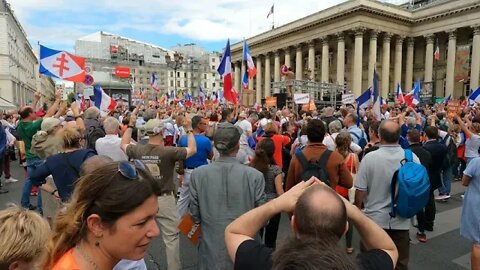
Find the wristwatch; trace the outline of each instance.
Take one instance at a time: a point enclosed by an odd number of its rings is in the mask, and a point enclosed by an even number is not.
[[[191,128],[190,130],[186,130],[187,135],[188,134],[193,132],[193,130]]]
[[[128,125],[127,127],[133,129],[136,127],[132,125]]]

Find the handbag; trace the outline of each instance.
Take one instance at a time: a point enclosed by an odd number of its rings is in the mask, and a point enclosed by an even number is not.
[[[352,203],[354,203],[355,197],[355,187],[356,175],[358,171],[359,164],[359,160],[358,155],[354,153],[350,153],[348,157],[349,158],[353,160],[351,160],[351,164],[349,167],[350,173],[352,177],[352,186],[349,190],[348,192],[349,200]]]

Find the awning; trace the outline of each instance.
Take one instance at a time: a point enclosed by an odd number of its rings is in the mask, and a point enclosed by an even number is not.
[[[5,110],[18,109],[18,107],[12,103],[5,99],[0,97],[0,110]]]

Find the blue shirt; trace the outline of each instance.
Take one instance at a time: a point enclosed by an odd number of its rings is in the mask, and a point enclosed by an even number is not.
[[[29,176],[33,184],[38,185],[44,184],[46,176],[52,175],[55,185],[58,190],[60,198],[64,201],[68,201],[73,191],[76,181],[79,177],[80,168],[85,160],[95,155],[95,151],[88,149],[81,149],[72,152],[56,154],[48,157],[45,162],[34,170],[32,172]]]
[[[401,127],[401,136],[405,138],[407,137],[408,132],[410,128],[405,124],[404,123]],[[415,130],[416,129],[420,132],[422,132],[422,126],[418,124],[416,124],[415,126]]]
[[[366,141],[367,139],[365,135],[366,135],[363,130],[362,130],[358,127],[355,125],[352,126],[348,128],[348,132],[350,133],[352,140],[354,143],[359,144],[359,141],[361,138],[365,138]],[[354,133],[355,135],[351,134]],[[355,136],[356,135],[358,136]]]
[[[212,146],[211,142],[207,137],[203,135],[198,134],[194,136],[196,143],[197,153],[192,156],[184,161],[185,168],[192,169],[208,164],[208,156],[212,151]],[[188,139],[187,141],[187,136],[182,136],[177,146],[183,147],[187,147]]]

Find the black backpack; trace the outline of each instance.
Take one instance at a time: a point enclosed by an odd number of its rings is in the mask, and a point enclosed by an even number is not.
[[[329,178],[326,167],[329,158],[332,152],[332,151],[326,149],[318,161],[314,163],[310,163],[306,158],[302,152],[298,152],[295,154],[297,158],[301,164],[303,170],[302,171],[300,178],[303,181],[307,181],[313,176],[317,178],[329,186],[330,186]]]
[[[88,130],[86,137],[86,148],[89,149],[96,151],[95,150],[95,144],[98,139],[101,138],[105,137],[106,134],[102,128],[94,126],[91,126]]]
[[[447,169],[458,161],[457,152],[457,147],[451,136],[447,134],[440,142],[445,145],[447,146],[447,152],[445,158],[444,157],[442,168]],[[448,145],[446,144],[448,140],[449,138],[450,140]]]

